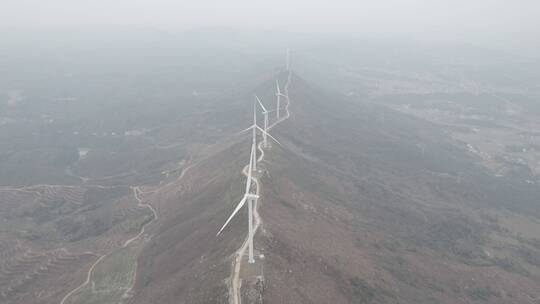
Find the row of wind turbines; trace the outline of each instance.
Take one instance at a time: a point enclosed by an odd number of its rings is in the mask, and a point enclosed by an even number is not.
[[[273,110],[267,110],[258,96],[255,96],[256,101],[254,102],[253,109],[253,123],[251,126],[240,132],[241,133],[252,130],[252,142],[249,162],[244,195],[243,197],[225,223],[218,232],[216,236],[219,236],[238,212],[245,204],[247,201],[248,205],[248,263],[252,264],[255,262],[253,250],[254,250],[253,241],[254,234],[253,223],[253,206],[256,206],[259,197],[255,188],[254,192],[251,186],[254,181],[253,174],[259,172],[257,169],[257,131],[260,131],[262,135],[262,145],[265,149],[270,147],[268,140],[268,137],[280,145],[281,145],[278,140],[268,133],[271,126],[269,126],[269,113],[276,113],[276,120],[274,125],[280,121],[281,99],[283,97],[287,98],[289,97],[281,93],[279,82],[280,81],[276,80],[276,108]],[[257,123],[257,105],[259,105],[264,118],[264,124],[262,129]]]

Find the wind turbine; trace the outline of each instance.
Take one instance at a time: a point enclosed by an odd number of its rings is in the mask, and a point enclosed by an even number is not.
[[[255,262],[253,255],[253,234],[254,236],[253,227],[253,203],[257,201],[258,195],[250,193],[250,189],[252,180],[252,168],[254,163],[256,163],[256,158],[255,154],[256,150],[255,144],[252,144],[250,156],[250,160],[248,168],[248,175],[246,180],[245,193],[242,199],[236,207],[230,216],[220,230],[218,231],[217,236],[219,236],[224,229],[238,212],[242,208],[246,201],[248,202],[248,255],[249,253],[248,261],[250,264]]]
[[[253,113],[253,125],[241,131],[240,133],[247,132],[245,131],[252,130],[253,132],[253,143],[256,148],[256,130],[260,130],[263,135],[263,138],[268,137],[275,141],[277,144],[281,145],[277,139],[276,139],[272,136],[265,130],[261,128],[257,125],[256,112],[256,103],[254,104]],[[255,158],[254,165],[254,170],[256,170],[256,160]]]
[[[256,96],[256,98],[263,111],[262,112],[264,116],[264,130],[265,132],[263,134],[263,145],[264,147],[268,147],[267,137],[268,121],[268,115],[269,111],[265,108],[258,96]]]

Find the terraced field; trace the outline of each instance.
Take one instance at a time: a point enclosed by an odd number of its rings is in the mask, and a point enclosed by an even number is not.
[[[137,266],[137,257],[147,240],[143,238],[115,251],[111,254],[103,257],[96,265],[86,281],[74,292],[66,297],[61,303],[65,304],[72,303],[88,304],[115,303],[121,303],[126,300],[131,296],[130,291],[134,283]]]
[[[70,274],[77,273],[80,268],[91,260],[95,256],[91,253],[73,254],[64,249],[60,249],[47,252],[34,252],[27,248],[20,246],[16,246],[11,250],[2,252],[2,264],[0,267],[0,300],[4,303],[39,303],[39,299],[56,296],[54,289],[49,289],[48,286],[55,286],[58,284],[69,284]]]
[[[90,268],[98,259],[103,258],[93,274],[91,284],[85,285],[69,300],[73,303],[79,303],[81,299],[103,303],[103,297],[123,299],[133,284],[136,267],[136,258],[146,240],[146,235],[139,235],[143,227],[155,217],[150,210],[140,205],[140,201],[126,187],[37,185],[28,187],[14,188],[6,187],[0,188],[0,303],[59,303],[69,290],[73,290],[82,284],[81,278],[85,278]],[[115,268],[110,277],[102,275]],[[87,293],[100,296],[86,297]],[[132,242],[125,242],[131,238]]]

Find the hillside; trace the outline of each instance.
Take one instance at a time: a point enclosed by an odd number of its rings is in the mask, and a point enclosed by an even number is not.
[[[509,178],[502,180],[494,176],[439,126],[363,100],[351,100],[334,93],[317,89],[294,74],[290,87],[291,117],[271,131],[284,146],[272,146],[263,162],[262,193],[259,211],[264,222],[256,237],[257,253],[263,255],[264,288],[254,285],[248,273],[241,274],[243,303],[319,303],[482,303],[527,303],[538,295],[540,269],[536,258],[540,251],[538,237],[527,233],[515,223],[521,222],[530,231],[540,231],[537,219],[539,190]],[[248,140],[240,138],[212,149],[209,156],[191,168],[181,182],[147,198],[155,202],[163,217],[150,244],[141,254],[133,303],[167,303],[182,299],[186,303],[229,303],[233,253],[239,247],[247,232],[245,223],[246,211],[242,211],[225,234],[216,239],[216,232],[241,194],[242,177],[239,173],[247,158]],[[254,90],[265,100],[271,100],[273,87],[270,79]],[[285,73],[277,77],[284,81]]]
[[[258,210],[263,223],[254,238],[258,260],[254,267],[241,263],[239,294],[244,303],[528,303],[540,297],[540,223],[539,188],[516,174],[498,176],[444,125],[364,96],[348,96],[321,88],[292,73],[288,90],[290,116],[270,131],[282,143],[266,149],[257,178],[261,188]],[[245,179],[241,172],[249,157],[249,135],[236,133],[249,125],[254,93],[269,107],[275,103],[275,79],[284,87],[290,76],[286,73],[265,72],[242,82],[219,96],[193,97],[184,105],[173,106],[184,111],[180,119],[158,110],[144,120],[161,122],[151,128],[124,126],[137,135],[105,135],[82,138],[77,149],[53,141],[22,146],[22,140],[11,143],[1,164],[8,169],[30,157],[24,153],[41,153],[42,157],[27,165],[29,169],[42,168],[38,175],[4,173],[1,190],[0,300],[10,303],[231,303],[235,253],[245,240],[247,211],[243,209],[223,234],[215,236],[241,196]],[[54,128],[42,132],[54,140]],[[88,151],[80,147],[89,142],[94,146]],[[46,146],[47,154],[34,148]]]
[[[538,187],[510,177],[502,179],[494,176],[439,126],[363,100],[353,100],[315,88],[295,76],[290,89],[292,118],[277,128],[275,134],[285,145],[284,151],[269,154],[267,175],[263,177],[264,190],[261,214],[264,220],[264,234],[257,239],[266,256],[265,273],[266,288],[264,294],[265,303],[526,303],[539,297],[540,282],[538,257],[540,253],[538,234],[540,230],[538,198],[540,194]]]

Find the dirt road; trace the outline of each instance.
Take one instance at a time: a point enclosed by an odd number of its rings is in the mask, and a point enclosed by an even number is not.
[[[153,214],[153,218],[148,222],[142,226],[140,232],[135,236],[125,241],[123,245],[119,248],[125,248],[131,243],[139,239],[144,233],[147,226],[158,219],[158,215],[154,208],[149,204],[144,202],[139,195],[143,192],[139,189],[139,185],[135,187],[132,187],[133,194],[138,203],[138,207],[143,208],[148,208]],[[92,274],[96,266],[106,257],[114,252],[115,251],[102,255],[94,262],[88,271],[86,279],[83,283],[71,291],[61,300],[60,304],[64,304],[71,296],[84,287],[89,284],[91,280]]]
[[[235,256],[232,267],[233,271],[231,274],[231,284],[229,292],[229,304],[240,304],[241,302],[240,296],[241,284],[240,273],[244,255],[248,244],[249,235],[247,235],[241,247],[235,252]],[[285,115],[268,127],[270,129],[282,122],[286,120],[290,117],[289,108],[290,102],[288,93],[288,89],[292,78],[292,73],[289,73],[284,92],[287,102],[285,108]],[[262,223],[262,219],[258,211],[258,200],[257,200],[253,210],[254,216],[254,230],[253,234],[255,235],[259,227]],[[258,145],[258,150],[260,151],[260,155],[257,160],[257,162],[261,162],[264,158],[265,152],[262,146],[262,141]],[[252,179],[256,187],[256,194],[260,196],[261,188],[258,178],[254,177]],[[243,168],[242,172],[247,178],[248,174],[248,164]]]

